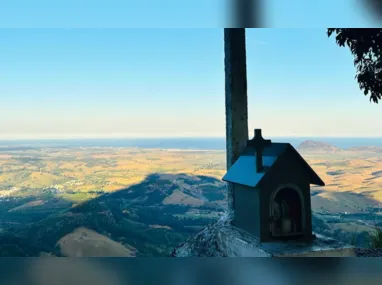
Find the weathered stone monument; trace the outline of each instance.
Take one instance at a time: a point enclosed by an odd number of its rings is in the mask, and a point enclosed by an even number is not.
[[[354,248],[331,239],[312,233],[312,216],[310,196],[310,184],[325,186],[323,182],[308,164],[289,143],[275,143],[262,138],[261,130],[255,130],[255,136],[252,140],[248,140],[248,119],[246,65],[245,36],[245,29],[225,29],[224,34],[225,43],[226,109],[227,174],[222,179],[227,182],[228,195],[228,207],[227,214],[215,224],[211,225],[194,237],[174,250],[173,255],[181,257],[190,256],[226,256],[230,257],[327,256],[333,257],[348,256],[355,256]]]

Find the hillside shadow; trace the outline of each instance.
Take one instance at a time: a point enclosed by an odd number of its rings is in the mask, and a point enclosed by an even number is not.
[[[213,177],[200,175],[152,173],[141,182],[109,193],[103,193],[99,196],[55,212],[46,217],[17,230],[14,234],[28,241],[27,246],[35,248],[40,246],[44,251],[53,252],[56,256],[61,254],[57,242],[80,227],[91,230],[121,244],[126,244],[137,249],[141,256],[167,256],[174,247],[200,231],[206,226],[216,221],[225,210],[225,183]]]
[[[0,224],[3,229],[11,229],[20,226],[25,226],[43,219],[50,215],[69,208],[73,205],[72,201],[63,198],[51,196],[49,197],[42,197],[42,194],[37,196],[17,197],[2,197],[0,200]]]
[[[108,192],[98,190],[88,191],[88,193],[95,194],[99,196],[77,203],[69,198],[58,197],[51,193],[47,195],[43,194],[36,196],[0,198],[0,213],[1,221],[4,222],[4,217],[18,219],[12,223],[24,223],[25,225],[39,220],[52,214],[64,211],[73,211],[77,208],[83,207],[87,205],[117,199],[126,199],[134,201],[138,204],[147,205],[151,205],[160,204],[167,196],[165,195],[171,195],[173,191],[178,190],[197,199],[204,198],[206,203],[225,199],[224,195],[215,195],[218,197],[212,197],[208,194],[225,191],[224,182],[213,177],[200,175],[191,175],[183,173],[176,174],[158,173],[153,173],[146,176],[143,181],[132,185],[128,187]],[[185,185],[184,189],[174,182],[180,182]],[[146,197],[140,201],[139,198],[144,195],[148,195],[151,197]],[[69,190],[64,192],[67,194],[77,193]],[[44,201],[39,204],[35,203],[39,201]]]
[[[146,178],[142,181],[125,188],[118,189],[108,193],[103,192],[102,194],[95,198],[83,202],[77,205],[76,207],[89,203],[94,203],[94,202],[106,199],[117,199],[122,198],[135,200],[140,198],[141,195],[150,194],[153,196],[144,200],[146,205],[158,203],[162,202],[165,197],[166,199],[166,194],[171,195],[174,190],[179,190],[196,198],[202,198],[203,194],[207,194],[208,192],[225,191],[225,183],[213,177],[201,175],[191,175],[183,173],[176,174],[160,173],[153,173],[146,176]],[[226,198],[220,195],[221,199],[225,199]],[[205,187],[208,183],[211,187]],[[182,184],[186,187],[179,186],[179,184]],[[208,198],[206,202],[211,202]],[[219,199],[211,199],[212,201]],[[135,201],[139,204],[139,200]],[[188,189],[190,188],[196,188],[194,189]]]
[[[0,257],[35,257],[39,256],[41,252],[47,252],[51,251],[51,248],[42,243],[35,242],[29,238],[28,234],[24,232],[31,226],[42,221],[59,212],[64,211],[71,207],[72,203],[64,199],[55,197],[46,199],[43,204],[40,202],[41,197],[37,197],[29,196],[31,197],[14,198],[16,197],[1,198],[0,203],[0,226],[1,230],[0,235]]]
[[[25,244],[26,252],[36,252],[36,248],[42,251],[52,252],[59,257],[61,253],[57,243],[61,239],[81,227],[91,230],[118,243],[136,248],[141,256],[167,256],[173,248],[185,241],[219,219],[226,209],[226,184],[220,180],[206,175],[191,175],[183,173],[176,174],[158,173],[150,173],[139,183],[108,193],[102,193],[98,191],[99,196],[80,203],[72,207],[73,203],[69,200],[58,198],[49,198],[62,206],[66,205],[66,209],[57,207],[54,211],[51,206],[44,209],[52,212],[41,219],[36,220],[18,228],[15,234],[21,241],[9,236],[5,240],[21,245]],[[32,207],[19,213],[15,211],[10,213],[6,211],[18,205],[3,204],[3,211],[16,218],[42,215],[44,207]],[[326,221],[318,218],[313,216],[314,229],[322,232],[331,233],[331,229],[326,225]],[[322,189],[312,190],[312,197],[327,191]],[[7,252],[20,252],[19,248],[12,244]],[[345,195],[359,195],[348,190]],[[20,202],[29,202],[24,200]]]

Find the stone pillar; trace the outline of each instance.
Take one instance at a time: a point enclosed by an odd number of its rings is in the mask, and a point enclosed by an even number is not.
[[[227,171],[237,159],[245,147],[248,139],[248,117],[247,94],[246,54],[245,37],[245,28],[224,28],[224,35],[225,61],[225,103],[226,125],[226,149]],[[228,182],[228,207],[231,218],[234,218],[234,185]]]

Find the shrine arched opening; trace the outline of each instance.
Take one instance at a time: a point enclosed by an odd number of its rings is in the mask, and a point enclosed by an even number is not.
[[[271,222],[270,226],[271,236],[275,238],[290,238],[301,235],[303,234],[304,218],[304,210],[303,197],[301,191],[297,187],[289,186],[284,186],[286,187],[281,187],[274,192],[271,198],[270,203],[271,203],[270,208]]]

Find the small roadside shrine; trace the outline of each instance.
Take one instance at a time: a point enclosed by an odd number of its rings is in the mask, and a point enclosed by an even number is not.
[[[289,240],[294,239],[309,241],[313,239],[311,209],[310,184],[324,186],[325,184],[290,143],[276,143],[263,139],[260,129],[256,129],[254,138],[248,141],[245,149],[223,178],[223,181],[235,184],[233,203],[235,214],[233,225],[255,236],[262,242],[277,239]]]
[[[226,153],[227,172],[223,179],[227,184],[227,215],[217,222],[207,227],[193,238],[174,249],[173,256],[181,257],[192,256],[262,257],[333,257],[356,256],[353,247],[312,232],[312,217],[310,191],[310,184],[324,186],[324,183],[294,148],[288,143],[275,143],[262,138],[261,130],[255,130],[255,136],[252,140],[248,140],[248,117],[245,28],[225,28],[224,32],[225,74]]]

